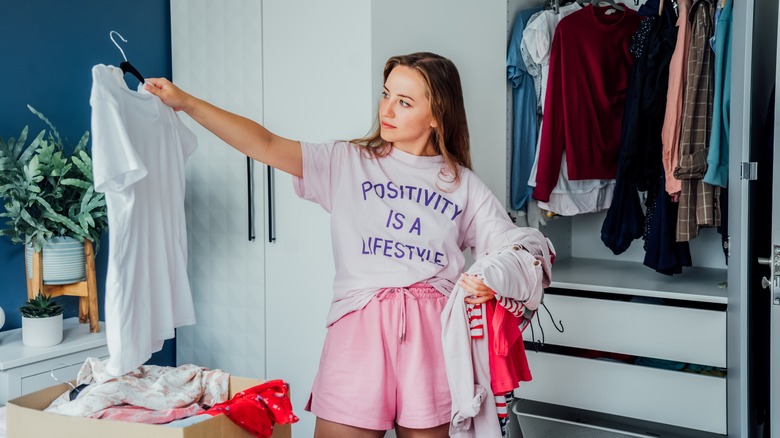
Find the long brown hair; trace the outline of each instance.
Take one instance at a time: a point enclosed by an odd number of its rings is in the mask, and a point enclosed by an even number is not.
[[[460,78],[456,66],[448,59],[436,54],[427,52],[419,52],[389,58],[384,67],[384,81],[386,81],[391,71],[398,66],[404,66],[417,70],[425,81],[426,93],[430,103],[432,116],[437,123],[431,134],[431,139],[436,152],[442,155],[446,165],[439,175],[456,184],[461,180],[458,165],[471,169],[469,136]],[[374,130],[370,135],[351,141],[366,151],[371,157],[385,157],[390,151],[390,146],[382,137],[377,113]]]

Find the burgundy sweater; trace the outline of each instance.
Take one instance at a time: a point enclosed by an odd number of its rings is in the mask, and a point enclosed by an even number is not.
[[[566,151],[569,180],[596,179],[612,179],[616,177],[621,136],[622,117],[633,59],[629,51],[630,40],[638,27],[640,19],[636,12],[624,5],[625,11],[617,11],[610,7],[594,7],[590,5],[561,20],[556,29],[552,45],[536,182],[533,198],[546,202],[558,180],[563,152]]]

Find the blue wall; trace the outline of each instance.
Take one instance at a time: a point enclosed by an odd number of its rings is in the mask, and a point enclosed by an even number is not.
[[[119,32],[128,42],[120,43],[128,59],[146,77],[171,76],[170,11],[168,0],[137,0],[130,2],[95,0],[3,0],[0,4],[0,138],[17,137],[25,125],[30,125],[30,133],[36,133],[45,127],[25,106],[30,104],[48,117],[71,148],[85,131],[90,129],[90,109],[91,67],[100,63],[118,66],[124,58],[108,37],[111,30]],[[10,244],[10,239],[0,237],[0,305],[6,313],[5,330],[19,327],[22,319],[16,310],[27,298],[22,246]],[[104,236],[97,259],[100,319],[104,319],[103,309],[108,239]],[[153,357],[152,363],[172,365],[176,362],[173,343],[169,341],[164,349]],[[77,298],[63,297],[67,307],[65,317],[77,316]],[[139,82],[128,73],[125,81],[134,89]]]

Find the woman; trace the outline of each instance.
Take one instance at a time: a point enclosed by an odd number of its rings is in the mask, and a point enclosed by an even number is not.
[[[452,61],[429,52],[389,58],[384,68],[384,82],[376,129],[370,136],[349,142],[303,143],[279,137],[253,121],[228,112],[185,93],[165,79],[147,79],[145,88],[172,108],[183,111],[227,143],[252,158],[293,175],[298,196],[316,202],[331,213],[335,268],[334,297],[327,319],[328,330],[318,371],[306,409],[317,415],[315,437],[379,437],[394,427],[399,437],[447,437],[451,406],[441,342],[441,312],[456,281],[469,293],[468,303],[480,304],[493,299],[494,292],[477,277],[462,275],[465,259],[462,250],[468,248],[480,255],[492,237],[515,227],[498,200],[471,170],[468,131],[459,75]]]

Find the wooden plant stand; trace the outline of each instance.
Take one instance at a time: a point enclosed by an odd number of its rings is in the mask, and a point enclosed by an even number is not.
[[[34,298],[41,292],[52,297],[61,296],[79,296],[79,323],[90,322],[90,333],[98,333],[100,329],[98,317],[98,305],[93,243],[85,239],[84,244],[86,276],[84,281],[69,284],[51,285],[43,283],[43,267],[42,252],[33,252],[32,261],[32,276],[27,272],[27,284],[28,298]]]

